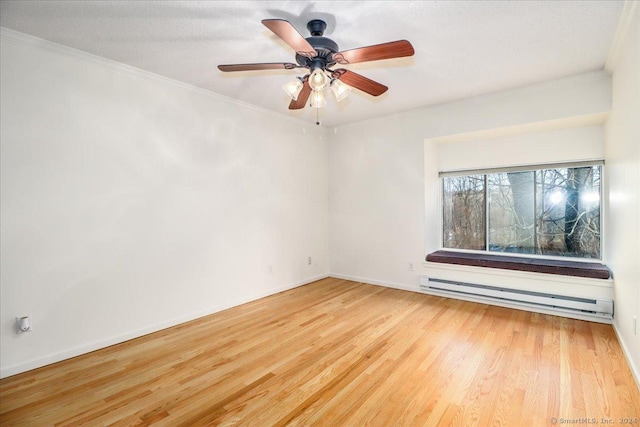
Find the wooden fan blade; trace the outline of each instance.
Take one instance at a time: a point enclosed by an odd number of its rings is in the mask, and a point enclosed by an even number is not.
[[[219,65],[218,68],[220,71],[227,72],[241,71],[264,70],[287,69],[293,69],[299,67],[295,64],[289,63],[253,63],[251,64],[239,64]]]
[[[406,40],[401,40],[392,42],[358,48],[336,53],[333,56],[333,60],[341,64],[348,64],[379,60],[396,58],[410,56],[414,55],[415,52],[411,43]]]
[[[293,100],[290,102],[289,109],[293,110],[300,109],[304,108],[310,95],[311,91],[311,87],[310,87],[307,79],[305,79],[302,90],[298,96],[297,100]]]
[[[269,29],[291,47],[299,54],[311,58],[317,56],[317,52],[315,50],[310,44],[288,21],[280,19],[266,19],[261,21]]]
[[[332,74],[333,77],[338,79],[344,83],[355,88],[374,96],[379,96],[388,90],[388,87],[354,72],[344,69],[337,69]]]

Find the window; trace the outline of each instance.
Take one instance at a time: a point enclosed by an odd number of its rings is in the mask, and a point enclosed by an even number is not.
[[[559,165],[479,171],[468,174],[452,173],[442,173],[443,191],[443,247],[447,248],[496,252],[595,259],[601,259],[601,230],[600,211],[602,162]]]

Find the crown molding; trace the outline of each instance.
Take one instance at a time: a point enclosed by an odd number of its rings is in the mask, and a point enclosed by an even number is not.
[[[636,0],[626,0],[621,11],[614,36],[604,68],[609,74],[613,74],[621,51],[627,38],[628,34],[633,23],[634,19],[638,19],[637,15],[638,15],[640,8],[640,1]]]
[[[227,102],[247,109],[271,116],[301,124],[310,125],[312,124],[299,118],[276,112],[204,89],[194,85],[183,82],[122,63],[60,44],[3,27],[0,27],[0,39],[24,44],[29,46],[47,50],[63,55],[70,56],[110,69],[114,71],[128,76],[180,88],[184,90],[206,96],[223,102]]]

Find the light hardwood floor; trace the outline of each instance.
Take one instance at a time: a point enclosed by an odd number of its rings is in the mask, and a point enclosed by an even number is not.
[[[253,425],[258,426],[305,425],[349,426],[470,425],[543,426],[584,418],[607,419],[620,426],[622,419],[636,419],[634,426],[640,426],[640,395],[611,326],[454,300],[329,278],[134,340],[0,381],[0,425],[109,425]]]

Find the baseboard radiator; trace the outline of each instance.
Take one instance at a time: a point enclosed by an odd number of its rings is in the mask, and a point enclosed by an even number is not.
[[[439,279],[426,276],[420,276],[420,290],[425,293],[433,294],[489,303],[495,302],[505,306],[514,306],[518,308],[527,308],[544,313],[564,315],[583,319],[601,321],[609,323],[613,316],[613,301],[582,298],[550,294],[510,288],[468,283]]]

